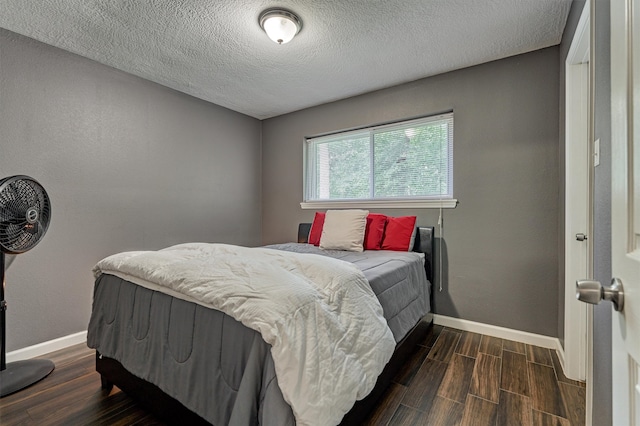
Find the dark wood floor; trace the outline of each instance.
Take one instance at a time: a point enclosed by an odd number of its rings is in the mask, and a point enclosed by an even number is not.
[[[581,383],[569,380],[563,375],[554,351],[524,344],[438,326],[434,326],[429,335],[405,369],[398,374],[395,381],[376,410],[369,419],[367,425],[532,425],[585,425],[585,385]],[[107,392],[102,390],[99,376],[95,371],[95,353],[82,345],[77,345],[45,356],[55,362],[56,368],[52,374],[35,385],[0,400],[0,424],[5,426],[14,425],[162,425],[162,421],[153,417],[117,388]]]
[[[489,336],[434,326],[433,330],[405,369],[398,374],[394,384],[369,420],[369,425],[432,425],[436,426],[458,425],[462,426],[503,425],[551,425],[564,426],[585,424],[585,383],[569,380],[564,376],[555,351]]]

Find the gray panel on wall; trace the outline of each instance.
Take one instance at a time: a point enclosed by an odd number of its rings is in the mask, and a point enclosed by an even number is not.
[[[153,249],[188,241],[216,241],[247,245],[259,245],[261,229],[261,180],[260,121],[194,98],[7,31],[0,28],[0,175],[27,174],[39,180],[52,198],[52,223],[43,241],[30,252],[18,256],[7,273],[8,327],[8,351],[86,330],[91,307],[93,279],[90,270],[99,259],[119,251]]]
[[[444,211],[448,268],[442,292],[435,293],[435,310],[439,314],[551,336],[558,336],[558,224],[559,50],[555,47],[425,79],[391,88],[265,120],[263,126],[263,243],[295,240],[297,222],[312,220],[314,211],[300,209],[303,184],[302,170],[303,138],[307,136],[454,110],[454,195],[460,202],[458,208]],[[392,215],[416,214],[420,225],[436,225],[438,212],[432,209],[398,210],[380,211]]]

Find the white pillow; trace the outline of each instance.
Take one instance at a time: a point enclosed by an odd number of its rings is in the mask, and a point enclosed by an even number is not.
[[[327,210],[320,241],[320,248],[362,252],[366,223],[366,219],[369,212],[366,210]]]

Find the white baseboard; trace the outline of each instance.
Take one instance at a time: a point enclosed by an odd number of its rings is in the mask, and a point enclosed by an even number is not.
[[[556,350],[561,365],[564,371],[564,351],[560,342],[557,338],[486,324],[476,322],[472,321],[435,314],[433,316],[434,324],[496,337]],[[7,353],[6,356],[7,362],[12,362],[36,357],[77,344],[86,342],[87,331],[83,331],[77,333],[55,339]]]
[[[435,314],[434,315],[434,324],[440,325],[457,329],[509,340],[542,347],[558,351],[562,349],[559,339],[552,337],[486,324]],[[562,356],[558,355],[562,363],[564,360],[564,351],[562,351]]]
[[[34,358],[55,351],[71,346],[85,342],[86,343],[87,331],[84,331],[62,337],[7,353],[6,356],[6,361],[11,362]]]
[[[566,371],[565,362],[566,364],[564,348],[562,346],[559,339],[557,339],[557,344],[556,351],[560,365],[566,377]]]

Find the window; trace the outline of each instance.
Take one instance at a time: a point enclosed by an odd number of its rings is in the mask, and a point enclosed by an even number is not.
[[[455,207],[457,201],[453,199],[452,162],[453,134],[453,113],[447,114],[307,139],[305,150],[305,194],[302,208],[327,208],[340,206],[385,207]]]

